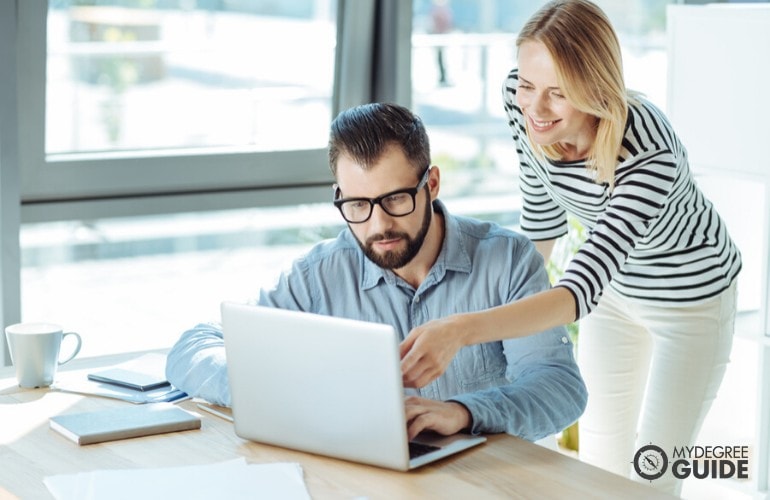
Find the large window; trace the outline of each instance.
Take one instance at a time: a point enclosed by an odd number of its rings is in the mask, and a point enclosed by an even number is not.
[[[294,2],[242,1],[236,2],[153,0],[30,0],[18,3],[19,35],[19,106],[20,150],[22,194],[27,220],[42,220],[57,212],[59,218],[81,218],[95,211],[107,216],[250,206],[255,203],[272,204],[274,200],[242,197],[245,190],[320,186],[330,180],[329,170],[323,170],[328,124],[334,113],[338,13],[336,0],[305,0]],[[367,86],[367,75],[343,75],[349,87]],[[317,193],[299,196],[319,200]]]

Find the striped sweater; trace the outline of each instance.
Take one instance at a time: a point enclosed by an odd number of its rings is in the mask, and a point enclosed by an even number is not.
[[[741,268],[740,254],[716,211],[697,186],[689,168],[686,151],[662,112],[648,101],[640,97],[631,104],[615,176],[615,188],[610,192],[608,184],[597,184],[584,161],[561,162],[537,158],[525,133],[524,117],[516,103],[518,71],[513,69],[503,84],[503,99],[520,163],[520,187],[523,200],[521,230],[533,240],[549,240],[567,234],[567,212],[575,216],[588,230],[588,238],[571,261],[557,286],[568,288],[575,297],[578,318],[585,316],[597,305],[605,286],[611,286],[619,293],[629,298],[665,306],[694,304],[715,296],[731,285]]]

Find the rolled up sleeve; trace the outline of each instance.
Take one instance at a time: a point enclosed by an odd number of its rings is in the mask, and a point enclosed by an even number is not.
[[[215,404],[226,406],[231,404],[224,343],[221,325],[213,323],[200,324],[184,333],[172,348],[167,357],[166,376],[170,383],[192,396],[201,398]]]

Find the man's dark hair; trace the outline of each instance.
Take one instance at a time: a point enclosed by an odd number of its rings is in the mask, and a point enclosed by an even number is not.
[[[405,155],[416,169],[418,176],[423,174],[430,164],[430,151],[429,140],[422,120],[406,108],[398,105],[386,103],[370,103],[351,108],[340,113],[331,124],[328,152],[330,169],[336,178],[337,162],[341,154],[346,154],[365,168],[371,167],[390,145],[400,146]]]

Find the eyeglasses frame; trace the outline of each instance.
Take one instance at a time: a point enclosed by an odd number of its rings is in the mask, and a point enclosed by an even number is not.
[[[340,212],[344,220],[351,224],[359,224],[367,222],[371,217],[373,213],[375,205],[379,205],[382,210],[391,217],[403,217],[412,214],[416,209],[416,196],[422,188],[426,186],[432,167],[428,166],[421,179],[415,187],[395,190],[381,195],[375,198],[358,197],[346,198],[337,198],[341,191],[337,184],[333,184],[334,194],[334,198],[333,203]],[[381,202],[386,198],[397,194],[408,194],[412,197],[413,205],[412,210],[406,213],[397,215],[390,213],[387,209]],[[351,201],[364,201],[368,202],[370,206],[369,215],[363,220],[354,222],[347,219],[342,209],[343,204]]]

